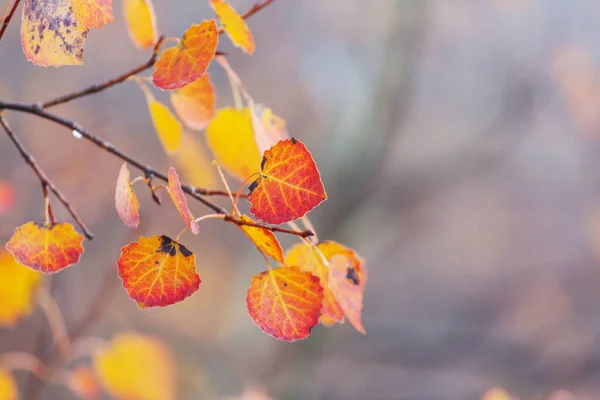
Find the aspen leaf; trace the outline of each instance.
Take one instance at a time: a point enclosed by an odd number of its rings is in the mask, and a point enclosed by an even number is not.
[[[179,149],[183,135],[181,124],[177,119],[165,105],[157,101],[150,95],[148,91],[144,91],[148,104],[149,110],[154,127],[163,147],[168,154],[172,154]]]
[[[5,400],[17,400],[18,396],[18,389],[15,381],[11,373],[5,370],[0,367],[0,399]]]
[[[130,173],[126,163],[123,163],[119,171],[115,193],[115,208],[121,220],[129,227],[134,228],[139,225],[139,202],[130,182]]]
[[[204,20],[200,25],[193,24],[184,34],[180,42],[174,47],[164,50],[154,65],[155,70],[152,76],[152,81],[156,87],[166,90],[178,89],[199,79],[205,72],[215,55],[216,48],[218,43],[218,35],[215,20]]]
[[[290,342],[303,339],[309,336],[312,329],[318,322],[321,311],[323,292],[319,279],[310,273],[301,271],[296,265],[291,267],[282,267],[262,272],[252,278],[251,285],[247,292],[246,303],[248,311],[257,326],[266,333],[278,339]]]
[[[254,136],[251,117],[249,108],[245,108],[240,110],[228,107],[218,111],[216,116],[209,124],[206,130],[207,142],[214,156],[222,167],[231,174],[243,181],[251,175],[260,172],[261,157]]]
[[[194,219],[194,217],[189,210],[184,192],[182,190],[180,180],[174,167],[170,167],[168,174],[168,183],[169,193],[171,198],[185,223],[193,234],[199,234],[199,228],[198,224]]]
[[[93,365],[99,380],[110,396],[120,400],[174,400],[176,396],[176,366],[169,349],[161,342],[156,339],[138,334],[129,333],[115,336],[111,342],[111,346],[101,350],[93,358]]]
[[[0,181],[0,215],[4,215],[11,210],[15,202],[15,190],[13,185],[9,182],[4,181]]]
[[[209,122],[214,116],[216,112],[216,96],[214,87],[210,79],[210,75],[207,71],[202,77],[180,89],[176,90],[170,92],[170,99],[176,113],[183,122],[187,126],[191,129],[199,131],[205,129]]]
[[[245,225],[240,225],[240,227],[252,241],[260,251],[271,257],[277,261],[283,264],[284,260],[282,248],[274,233],[266,229],[262,228]],[[241,219],[247,222],[254,222],[251,218],[242,214]]]
[[[184,133],[179,150],[172,156],[179,171],[184,176],[184,180],[195,186],[202,187],[213,187],[218,183],[215,175],[215,171],[211,163],[212,159],[209,154],[203,143],[200,143],[196,136]]]
[[[21,32],[22,47],[27,59],[37,65],[46,66],[81,65],[83,61],[84,44],[89,30],[76,19],[72,9],[70,0],[26,0],[23,6]]]
[[[34,295],[41,282],[42,275],[16,262],[12,254],[5,250],[0,251],[0,326],[14,327],[20,318],[30,315],[34,308],[35,300]]]
[[[114,19],[112,7],[112,0],[70,0],[73,12],[77,20],[86,28],[99,28],[106,24],[114,22]]]
[[[353,263],[351,259],[345,255],[341,254],[337,254],[330,258],[329,267],[329,277],[328,281],[331,291],[343,310],[349,322],[353,325],[355,329],[364,334],[366,333],[362,324],[361,318],[363,303],[363,289],[361,280],[357,272],[353,267]]]
[[[71,370],[66,373],[66,385],[72,392],[81,398],[88,400],[95,400],[100,398],[100,387],[94,372],[89,366],[80,366]]]
[[[490,389],[483,395],[482,400],[512,400],[512,398],[505,390],[501,388],[496,387]]]
[[[336,323],[342,323],[344,320],[344,313],[341,307],[338,303],[329,286],[329,266],[325,264],[323,259],[324,255],[318,254],[318,250],[316,250],[310,245],[303,243],[298,243],[288,250],[285,255],[285,265],[297,265],[303,271],[309,272],[320,279],[324,294],[322,303],[323,307],[319,321],[326,326],[330,326]]]
[[[148,49],[154,46],[158,39],[158,34],[156,24],[156,19],[152,0],[123,0],[123,12],[129,36],[131,40],[138,49]]]
[[[262,154],[277,143],[278,141],[288,139],[289,137],[286,126],[285,120],[274,114],[271,109],[261,104],[252,104],[251,108],[252,112],[252,123],[259,152]]]
[[[221,25],[235,46],[240,47],[246,54],[252,55],[255,49],[255,45],[252,33],[246,22],[226,1],[220,0],[211,0],[210,3],[216,14],[221,21]]]
[[[311,155],[302,142],[293,138],[277,142],[275,146],[265,152],[261,164],[261,174],[249,187],[250,193],[247,199],[252,205],[250,211],[257,219],[270,224],[279,224],[300,218],[327,198],[327,196],[316,165]]]
[[[201,281],[195,269],[195,255],[184,246],[163,235],[164,236],[140,237],[139,241],[128,244],[122,248],[121,255],[117,262],[119,276],[123,282],[123,286],[131,298],[137,302],[140,308],[157,306],[162,307],[179,302],[190,296],[198,290]]]
[[[46,273],[54,273],[78,262],[81,255],[85,251],[82,246],[83,236],[77,232],[70,223],[62,223],[45,225],[29,222],[17,228],[6,246],[13,255],[17,262],[35,270]]]

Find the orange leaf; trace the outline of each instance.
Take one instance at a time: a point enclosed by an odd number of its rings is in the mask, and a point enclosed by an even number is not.
[[[245,108],[240,110],[228,107],[218,111],[214,119],[211,121],[206,130],[208,145],[220,165],[231,174],[243,181],[253,174],[260,172],[260,168],[261,156],[256,143],[252,126],[252,122],[249,108]]]
[[[121,334],[113,338],[111,346],[101,350],[93,357],[93,365],[99,380],[112,398],[123,400],[174,400],[176,396],[176,366],[169,349],[161,342],[153,338],[133,333],[129,334]]]
[[[319,278],[323,287],[324,294],[322,312],[319,321],[326,326],[330,326],[336,323],[342,323],[344,320],[344,313],[341,307],[338,303],[331,290],[328,283],[329,279],[329,266],[325,264],[321,254],[311,246],[304,243],[298,243],[288,250],[285,255],[285,265],[298,265],[302,271],[309,272]]]
[[[172,154],[179,149],[183,135],[181,124],[177,119],[165,105],[157,101],[145,91],[145,93],[154,127],[163,147],[168,154]]]
[[[300,218],[327,198],[319,172],[311,155],[302,142],[293,138],[288,140],[279,141],[275,146],[265,152],[261,164],[261,175],[249,186],[250,193],[247,199],[252,205],[250,211],[256,218],[270,224],[278,224]]]
[[[252,123],[258,148],[261,154],[276,144],[278,141],[288,139],[289,137],[284,120],[273,113],[271,109],[261,104],[252,104],[251,108],[252,112]]]
[[[184,34],[182,39],[175,47],[164,50],[155,64],[155,70],[152,76],[152,81],[156,87],[166,90],[178,89],[202,77],[215,55],[216,48],[218,43],[218,36],[216,24],[214,20],[205,20],[199,25],[193,24]]]
[[[15,190],[13,185],[9,182],[4,181],[0,181],[0,215],[3,215],[10,211],[14,204],[15,200]]]
[[[152,0],[123,0],[123,12],[128,31],[129,36],[133,43],[140,49],[147,49],[152,48],[158,39],[158,34],[156,24],[156,19]]]
[[[184,192],[182,190],[180,180],[174,167],[170,167],[168,174],[168,181],[169,193],[182,218],[190,230],[195,234],[199,234],[199,228],[198,224],[189,210]]]
[[[13,327],[20,318],[30,315],[34,308],[35,299],[34,295],[41,282],[42,275],[16,262],[12,254],[3,249],[0,253],[0,326],[4,326]]]
[[[83,236],[76,231],[71,224],[63,223],[48,225],[43,225],[29,222],[17,228],[6,246],[9,251],[13,254],[17,262],[38,271],[46,273],[54,273],[78,262],[81,255],[85,250],[82,246]]]
[[[363,288],[360,287],[364,285],[353,266],[352,260],[347,256],[340,254],[336,254],[330,259],[329,280],[329,287],[334,296],[343,310],[350,323],[361,333],[366,334],[361,321],[361,316],[363,304]]]
[[[490,389],[483,395],[482,400],[512,400],[512,398],[505,390],[501,388],[496,387]]]
[[[173,156],[178,169],[189,184],[201,187],[214,187],[217,183],[215,171],[211,163],[212,159],[203,145],[198,139],[196,135],[186,134],[184,132],[180,148]]]
[[[226,2],[222,0],[211,0],[210,2],[215,12],[221,21],[223,28],[227,33],[233,44],[240,48],[249,55],[253,54],[255,49],[255,45],[252,33],[248,27],[245,20]]]
[[[15,381],[12,375],[9,371],[5,370],[0,367],[0,399],[5,400],[17,400],[18,396],[18,389]]]
[[[240,225],[240,227],[252,241],[258,249],[282,264],[284,263],[283,251],[279,242],[274,233],[263,228],[255,227],[244,225]],[[251,218],[242,214],[241,219],[247,222],[254,222]]]
[[[99,28],[106,24],[114,22],[114,19],[112,7],[112,0],[70,0],[73,12],[76,18],[84,27],[91,28]]]
[[[121,255],[117,262],[119,276],[123,282],[123,286],[131,298],[144,307],[165,306],[179,302],[188,297],[198,290],[201,281],[195,269],[195,255],[184,246],[163,235],[164,236],[141,237],[139,241],[131,243],[122,248]]]
[[[22,47],[27,59],[37,65],[44,66],[81,65],[83,61],[84,44],[89,30],[76,19],[72,9],[70,0],[26,0],[23,6],[21,32]]]
[[[216,96],[214,87],[210,79],[210,75],[207,71],[202,77],[180,89],[170,92],[170,97],[172,105],[180,119],[190,128],[198,131],[203,130],[214,116],[216,112]]]
[[[306,338],[310,335],[312,329],[318,322],[322,304],[323,290],[318,278],[307,272],[302,272],[297,266],[291,267],[282,267],[262,272],[252,278],[251,285],[247,292],[246,303],[249,314],[260,329],[277,339],[289,342]]]
[[[130,182],[130,173],[126,163],[123,163],[119,171],[116,187],[115,196],[115,204],[116,210],[121,220],[129,227],[134,228],[139,225],[139,202]]]
[[[92,400],[100,398],[100,388],[95,373],[90,367],[85,366],[81,366],[73,369],[66,374],[66,383],[68,388],[75,394],[83,399]]]

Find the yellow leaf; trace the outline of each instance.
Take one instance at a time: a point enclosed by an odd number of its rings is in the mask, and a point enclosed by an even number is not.
[[[223,168],[236,177],[243,181],[251,175],[260,172],[260,166],[262,158],[255,140],[251,116],[249,107],[239,110],[228,107],[218,111],[216,116],[207,127],[206,132],[208,144],[214,156]]]
[[[89,30],[75,18],[71,5],[70,0],[26,0],[23,6],[21,32],[22,47],[27,59],[37,65],[44,66],[81,65],[83,61],[84,44]]]
[[[33,311],[34,305],[34,294],[41,281],[41,274],[17,263],[11,253],[4,250],[0,252],[0,326],[14,326],[19,318],[27,316]]]
[[[240,227],[252,241],[260,251],[276,260],[277,261],[282,264],[284,263],[284,258],[282,249],[280,244],[274,233],[266,229],[262,228],[245,225],[240,225]],[[240,219],[246,222],[255,222],[249,217],[243,214]]]
[[[0,368],[0,400],[16,400],[18,391],[17,390],[17,386],[12,376],[9,372],[4,370],[5,369]]]
[[[123,0],[123,11],[128,31],[129,36],[133,43],[140,49],[148,49],[153,47],[158,38],[158,34],[156,24],[156,19],[152,0]]]
[[[72,8],[76,18],[84,27],[91,28],[99,28],[106,24],[114,22],[112,6],[112,0],[70,0]]]
[[[183,134],[181,125],[177,118],[173,115],[167,106],[157,101],[145,91],[151,117],[157,134],[164,148],[167,153],[173,153],[179,149]]]
[[[175,364],[170,352],[164,344],[153,338],[136,334],[122,334],[113,338],[111,346],[98,352],[93,359],[93,365],[99,380],[109,394],[116,399],[129,400],[170,400],[176,398],[175,377]]]
[[[512,398],[504,389],[500,388],[491,388],[486,392],[482,398],[482,400],[512,400]]]
[[[215,171],[211,164],[211,160],[207,151],[195,136],[184,133],[179,150],[173,156],[178,169],[182,174],[186,182],[192,185],[200,187],[214,187],[217,182],[215,175]]]
[[[255,49],[255,45],[252,33],[248,27],[245,20],[226,2],[222,0],[211,0],[210,3],[219,18],[224,29],[233,43],[249,55],[253,54]]]
[[[216,111],[216,97],[214,87],[210,79],[210,75],[207,71],[202,77],[178,90],[171,91],[170,96],[171,102],[175,111],[181,120],[190,128],[198,131],[203,130],[214,116]]]

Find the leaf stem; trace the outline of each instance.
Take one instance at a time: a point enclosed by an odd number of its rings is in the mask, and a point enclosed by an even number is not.
[[[258,173],[254,173],[251,175],[241,184],[236,193],[236,195],[235,199],[233,203],[233,206],[236,210],[237,208],[237,204],[239,200],[240,196],[241,193],[243,189],[248,182],[256,176],[261,174]]]
[[[9,0],[6,7],[2,13],[2,17],[6,16],[6,18],[2,21],[2,25],[0,27],[0,40],[1,40],[9,24],[19,5],[20,1],[21,0],[15,0],[10,10],[7,15],[6,14],[8,7],[10,7],[11,1],[12,0]],[[0,18],[1,21],[3,19],[1,18]]]
[[[231,201],[232,205],[231,215],[235,215],[233,211],[237,211],[238,217],[240,214],[239,210],[237,207],[232,194],[230,188],[221,168],[219,164],[215,159],[212,163],[215,168],[216,168],[219,175]]]
[[[59,308],[57,304],[51,295],[44,287],[40,287],[38,294],[38,303],[42,309],[47,319],[52,334],[62,356],[66,357],[69,353],[71,349],[71,343],[68,336],[66,325]]]

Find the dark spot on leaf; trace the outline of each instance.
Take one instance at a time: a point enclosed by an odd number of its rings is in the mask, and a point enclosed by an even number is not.
[[[264,166],[267,160],[267,158],[263,156],[261,163],[261,171],[264,170]]]
[[[284,287],[287,287],[288,286],[287,282],[284,282]]]
[[[293,137],[291,139],[292,144],[295,144],[293,145],[297,144],[297,140]]]
[[[38,55],[37,54],[39,53],[40,49],[41,49],[39,45],[37,45],[34,51],[34,54]]]
[[[188,257],[194,254],[188,249],[184,246],[180,244],[179,247],[180,245],[179,249],[181,253],[184,257]]]
[[[160,263],[157,261],[155,261],[155,265],[158,265]]]
[[[249,187],[249,193],[252,193],[254,189],[258,186],[258,182],[260,178],[256,179]]]
[[[346,278],[351,281],[354,285],[358,285],[360,282],[359,278],[354,268],[350,267],[349,267],[347,271],[347,273]]]
[[[161,252],[169,254],[171,256],[175,256],[177,252],[173,243],[172,239],[164,235],[163,235],[159,237],[161,241],[161,245],[157,250],[157,252]]]

